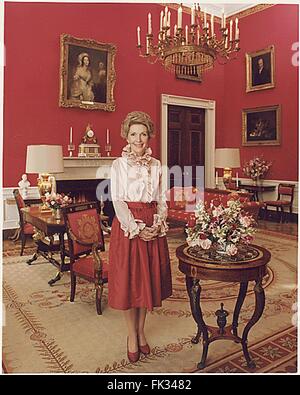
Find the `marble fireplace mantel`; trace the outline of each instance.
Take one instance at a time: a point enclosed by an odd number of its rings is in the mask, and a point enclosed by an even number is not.
[[[93,179],[110,179],[110,171],[112,163],[117,157],[103,157],[97,158],[75,157],[64,157],[64,172],[55,175],[56,180],[70,180]]]

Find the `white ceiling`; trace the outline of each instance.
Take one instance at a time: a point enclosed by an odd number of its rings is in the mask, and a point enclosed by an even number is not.
[[[202,10],[206,10],[209,14],[213,14],[220,17],[221,17],[224,8],[225,16],[229,16],[236,13],[251,7],[255,5],[256,4],[247,4],[243,3],[235,4],[229,4],[213,3],[215,4],[209,3],[200,3],[200,6]],[[190,7],[194,4],[190,3],[182,3],[186,6]]]

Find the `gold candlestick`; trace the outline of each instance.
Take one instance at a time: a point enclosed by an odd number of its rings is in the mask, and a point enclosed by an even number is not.
[[[72,143],[71,143],[68,145],[69,157],[72,157],[73,155],[73,151],[75,151],[75,145]]]
[[[111,144],[106,144],[105,147],[106,154],[109,158],[110,155],[111,149]]]

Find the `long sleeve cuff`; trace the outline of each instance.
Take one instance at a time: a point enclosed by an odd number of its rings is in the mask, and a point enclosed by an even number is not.
[[[169,228],[166,221],[166,218],[161,216],[158,214],[154,214],[154,217],[153,226],[160,226],[160,232],[158,235],[158,237],[162,237],[166,235]]]
[[[122,225],[121,223],[121,228],[124,232],[125,237],[127,237],[130,239],[132,239],[139,235],[139,234],[146,226],[146,224],[140,221],[136,220],[137,221],[131,221],[128,226]]]

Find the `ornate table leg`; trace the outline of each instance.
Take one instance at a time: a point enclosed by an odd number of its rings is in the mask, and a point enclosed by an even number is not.
[[[57,275],[52,279],[48,281],[48,284],[51,286],[62,278],[63,274],[61,271],[59,271],[55,274]]]
[[[247,364],[249,368],[255,368],[256,366],[255,362],[251,359],[248,349],[247,340],[248,334],[251,328],[257,323],[261,316],[263,312],[265,304],[265,297],[264,290],[262,286],[262,279],[256,280],[256,284],[254,288],[255,296],[255,310],[250,320],[244,329],[242,337],[242,343],[243,351]]]
[[[241,308],[243,304],[246,294],[248,286],[248,282],[241,282],[238,296],[234,311],[233,315],[232,328],[233,335],[238,336],[237,330],[238,324],[238,320]]]
[[[39,254],[37,252],[35,253],[34,254],[31,258],[26,261],[27,264],[30,265],[31,265],[31,263],[35,261],[36,260],[37,260]]]
[[[62,269],[64,266],[65,255],[64,240],[64,234],[62,233],[59,234],[60,250],[60,255],[61,261],[59,270],[54,278],[48,281],[48,284],[51,286],[61,279],[63,275]]]
[[[200,362],[197,366],[198,369],[204,369],[208,351],[209,340],[208,342],[208,332],[207,327],[203,319],[200,302],[201,287],[198,279],[192,278],[186,276],[186,284],[188,293],[190,300],[191,311],[194,319],[198,326],[197,336],[193,339],[193,343],[197,343],[199,341],[199,337],[202,332],[203,336],[203,348],[202,357]]]

